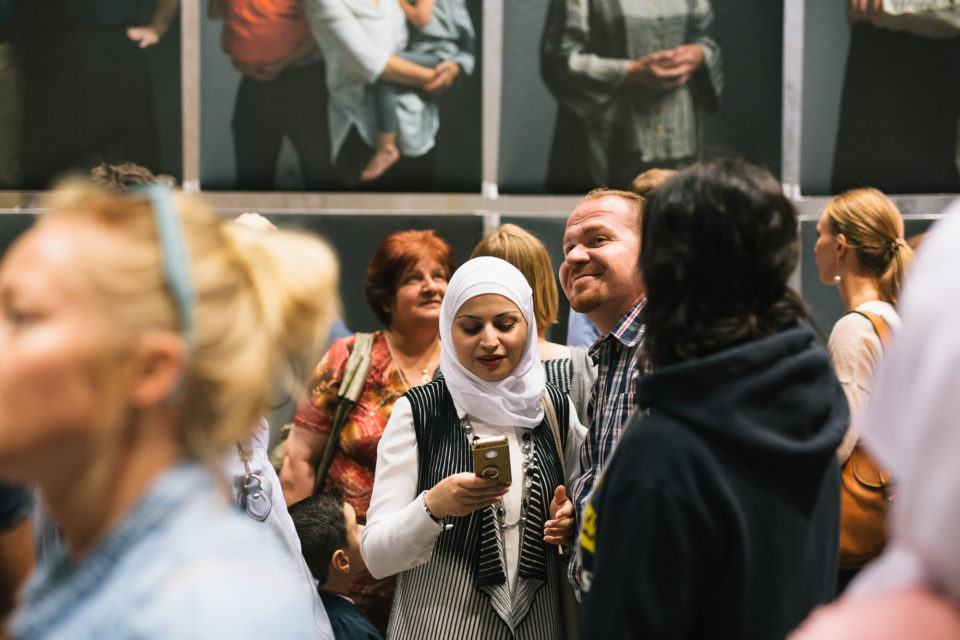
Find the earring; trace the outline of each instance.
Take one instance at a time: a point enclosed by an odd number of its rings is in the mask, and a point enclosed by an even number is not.
[[[838,274],[833,277],[833,281],[834,285],[839,285],[842,279],[840,275]]]

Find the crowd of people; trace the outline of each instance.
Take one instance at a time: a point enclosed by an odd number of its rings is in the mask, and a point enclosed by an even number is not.
[[[957,367],[948,294],[960,271],[955,254],[960,212],[936,225],[914,259],[896,205],[877,189],[855,189],[832,198],[822,213],[811,255],[824,285],[836,287],[846,312],[825,338],[789,282],[801,258],[797,210],[770,172],[739,160],[717,159],[681,170],[646,172],[626,190],[595,188],[569,213],[562,239],[563,262],[555,268],[540,238],[510,223],[483,237],[459,267],[452,247],[433,230],[394,231],[379,242],[365,275],[365,296],[382,329],[339,337],[319,356],[339,309],[337,260],[327,244],[309,235],[281,230],[255,214],[226,222],[201,201],[151,177],[103,167],[92,181],[69,180],[48,195],[41,219],[9,248],[0,266],[0,481],[0,570],[6,634],[16,638],[186,637],[379,638],[709,638],[960,637],[960,557],[952,547],[958,525],[951,420]],[[284,372],[312,366],[276,469],[269,461],[268,401]],[[571,306],[599,335],[587,348],[547,340],[558,313],[558,281]]]

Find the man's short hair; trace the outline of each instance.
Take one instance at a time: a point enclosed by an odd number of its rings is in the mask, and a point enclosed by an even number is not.
[[[636,217],[635,231],[639,239],[641,236],[641,230],[644,207],[646,202],[644,197],[633,192],[629,191],[600,187],[592,190],[585,195],[577,205],[578,208],[587,202],[608,197],[617,197],[627,201]]]
[[[338,550],[348,548],[348,543],[344,511],[344,496],[339,489],[331,489],[302,500],[290,506],[289,512],[301,542],[301,551],[315,579],[322,585],[327,581],[329,565],[333,554]]]

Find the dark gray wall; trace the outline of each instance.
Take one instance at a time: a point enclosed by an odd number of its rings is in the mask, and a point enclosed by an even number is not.
[[[156,45],[148,50],[148,58],[154,90],[157,115],[161,165],[158,172],[174,176],[179,183],[182,179],[182,147],[181,54],[181,41],[179,20],[178,16],[162,40]]]
[[[840,102],[845,64],[849,42],[849,27],[846,20],[845,3],[819,0],[805,0],[805,14],[803,60],[801,159],[800,186],[805,195],[829,195],[833,161],[833,152],[838,125]]]
[[[718,113],[704,118],[704,148],[707,155],[736,154],[768,167],[777,176],[780,170],[783,2],[747,0],[714,0],[716,19],[714,32],[723,49],[726,87]],[[548,0],[525,0],[504,3],[503,85],[499,172],[500,191],[506,193],[542,193],[557,104],[540,79],[538,49]]]
[[[341,293],[345,322],[350,329],[356,331],[372,331],[382,327],[369,308],[363,291],[366,269],[376,247],[385,236],[394,231],[408,229],[433,229],[453,247],[458,265],[468,259],[473,247],[482,236],[482,218],[478,216],[452,215],[446,216],[390,215],[351,215],[275,214],[263,213],[279,227],[304,229],[318,234],[327,239],[339,254],[341,266]]]

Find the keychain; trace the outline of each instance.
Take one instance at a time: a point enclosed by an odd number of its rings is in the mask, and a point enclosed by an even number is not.
[[[253,473],[250,464],[252,454],[247,454],[237,442],[237,448],[244,463],[246,474],[242,481],[239,494],[239,504],[251,517],[262,522],[267,518],[272,508],[271,486],[264,483],[260,476]]]

